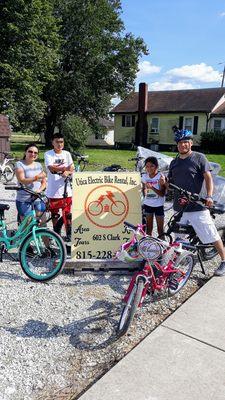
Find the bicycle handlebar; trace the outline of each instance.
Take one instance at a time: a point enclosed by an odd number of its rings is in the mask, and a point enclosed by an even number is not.
[[[15,159],[15,156],[13,154],[6,152],[0,151],[0,154],[3,154],[5,158],[8,157],[12,157],[10,158]]]
[[[189,200],[196,202],[199,201],[203,203],[204,204],[206,203],[206,199],[199,196],[199,194],[193,193],[190,192],[178,186],[171,183],[169,183],[169,187],[170,187],[178,191],[182,196],[182,194],[186,196]]]
[[[224,214],[225,212],[225,205],[223,204],[218,203],[215,201],[213,205],[211,207],[207,207],[205,204],[206,204],[206,199],[201,197],[197,194],[196,193],[192,193],[175,185],[171,183],[169,183],[169,186],[178,191],[179,191],[182,196],[182,194],[184,195],[191,201],[195,202],[199,202],[203,203],[208,210],[209,208],[209,210],[212,215],[215,214]]]
[[[138,161],[144,159],[144,157],[138,156],[140,157],[136,157],[129,159],[127,160],[129,161]]]
[[[7,185],[9,186],[5,186],[5,190],[17,190],[15,191],[23,190],[28,193],[34,196],[35,197],[40,199],[44,203],[48,201],[48,200],[47,196],[43,193],[38,193],[22,185],[21,186],[15,185]]]
[[[75,152],[73,152],[72,155],[77,158],[77,159],[82,160],[85,162],[88,162],[89,155],[83,155],[79,153]]]

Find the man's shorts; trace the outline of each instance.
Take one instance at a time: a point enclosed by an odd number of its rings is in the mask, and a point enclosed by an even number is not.
[[[73,197],[68,197],[64,198],[50,198],[49,201],[49,211],[54,214],[56,214],[60,211],[58,210],[63,210],[64,212],[69,213],[71,212],[72,198]]]
[[[220,238],[220,236],[210,215],[210,214],[209,210],[201,210],[203,211],[189,212],[184,212],[181,218],[180,223],[184,224],[188,224],[187,223],[193,227],[197,235],[203,244],[207,244],[217,242]]]
[[[164,208],[163,206],[153,207],[149,206],[144,204],[143,206],[144,210],[146,216],[151,215],[153,215],[163,217],[164,215]]]
[[[39,199],[36,199],[32,204],[29,202],[21,202],[17,200],[16,201],[16,205],[18,213],[21,216],[27,216],[32,210],[32,205],[33,203],[34,210],[38,212],[44,212],[46,208],[44,203]]]

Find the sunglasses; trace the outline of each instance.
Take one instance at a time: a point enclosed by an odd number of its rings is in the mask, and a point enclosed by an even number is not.
[[[63,144],[64,142],[64,140],[56,140],[55,142],[58,144]]]
[[[36,155],[38,155],[38,152],[32,151],[33,150],[28,150],[28,153]]]

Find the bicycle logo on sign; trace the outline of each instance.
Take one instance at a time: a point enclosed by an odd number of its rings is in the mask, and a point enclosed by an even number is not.
[[[107,228],[115,226],[121,223],[125,218],[127,214],[129,209],[129,205],[127,197],[124,192],[120,189],[112,185],[102,185],[92,190],[88,195],[85,202],[85,211],[88,218],[91,222],[100,227]]]

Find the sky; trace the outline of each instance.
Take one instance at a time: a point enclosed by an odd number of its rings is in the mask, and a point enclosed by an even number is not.
[[[121,17],[125,25],[125,30],[143,38],[149,50],[149,55],[141,58],[139,64],[139,70],[136,81],[136,91],[140,82],[147,82],[149,90],[172,90],[217,87],[221,87],[223,69],[225,65],[225,1],[219,0],[121,0],[122,8]]]

